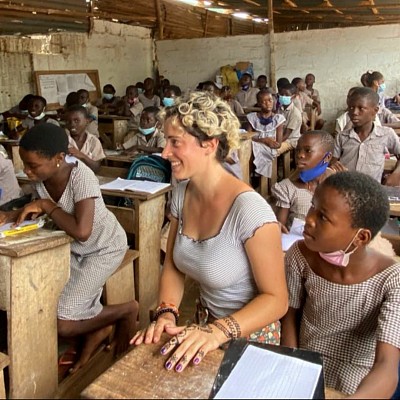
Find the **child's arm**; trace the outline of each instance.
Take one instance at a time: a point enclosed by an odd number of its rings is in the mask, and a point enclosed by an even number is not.
[[[87,198],[75,203],[75,214],[73,215],[65,212],[54,202],[48,199],[42,199],[34,201],[28,204],[21,210],[16,222],[17,225],[23,222],[28,215],[39,215],[45,213],[49,215],[60,229],[65,231],[68,235],[81,242],[85,242],[91,236],[94,217],[95,199],[93,198]]]
[[[283,123],[277,127],[276,130],[276,142],[279,143],[279,147],[282,144],[283,140]]]
[[[298,310],[294,308],[289,307],[287,314],[281,319],[281,345],[294,348],[298,348],[298,328],[297,324],[298,318],[297,319]]]
[[[286,225],[287,223],[288,218],[290,209],[289,208],[277,207],[276,208],[275,212],[278,222],[280,223],[281,227],[281,232],[284,233],[289,233],[289,232]]]
[[[391,398],[396,388],[398,380],[399,353],[399,349],[389,344],[381,342],[377,342],[374,365],[368,375],[362,380],[355,393],[348,398],[358,399],[373,398]]]
[[[92,171],[96,173],[100,168],[101,164],[101,160],[94,160],[89,157],[85,154],[74,147],[70,147],[69,150],[69,154],[75,157],[86,164]]]

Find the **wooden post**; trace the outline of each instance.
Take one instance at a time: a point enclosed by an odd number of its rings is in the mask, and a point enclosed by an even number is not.
[[[204,32],[203,37],[206,37],[207,35],[208,23],[209,11],[207,8],[205,11],[205,17]]]
[[[269,36],[270,58],[270,84],[269,86],[276,90],[276,76],[275,53],[275,47],[274,32],[273,9],[273,0],[268,0],[268,32]]]
[[[164,24],[163,17],[162,13],[160,0],[155,0],[156,13],[157,17],[158,31],[158,38],[159,40],[163,40],[164,38]]]

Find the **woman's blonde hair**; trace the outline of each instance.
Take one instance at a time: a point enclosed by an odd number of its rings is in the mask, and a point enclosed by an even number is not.
[[[177,99],[174,106],[165,108],[159,115],[162,121],[170,119],[173,125],[177,124],[181,126],[190,134],[198,139],[200,143],[215,138],[219,140],[217,155],[217,160],[224,161],[231,151],[239,147],[240,133],[239,134],[240,123],[238,119],[231,109],[228,103],[210,92],[193,92],[188,97]]]

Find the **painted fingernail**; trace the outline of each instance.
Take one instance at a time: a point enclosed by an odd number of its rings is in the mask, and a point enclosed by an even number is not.
[[[183,367],[182,368],[182,364],[178,364],[175,369],[178,373],[179,372],[181,371]]]
[[[163,356],[166,352],[166,348],[164,347],[162,347],[160,351],[160,352]]]
[[[165,365],[166,369],[170,370],[172,368],[172,364],[169,360]]]
[[[197,356],[193,361],[194,364],[198,364],[200,361],[200,360]]]

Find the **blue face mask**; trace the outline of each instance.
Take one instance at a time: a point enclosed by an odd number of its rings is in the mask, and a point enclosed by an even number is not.
[[[250,85],[248,84],[244,85],[241,86],[242,90],[247,91],[249,89]]]
[[[270,124],[271,122],[272,124],[273,118],[272,116],[267,118],[259,117],[259,122],[263,125],[265,126]]]
[[[309,182],[313,180],[323,174],[326,170],[328,166],[328,161],[325,161],[326,156],[330,154],[328,151],[324,156],[322,160],[314,167],[310,169],[306,170],[300,172],[299,176],[301,181],[305,183]]]
[[[115,96],[112,94],[108,93],[104,93],[103,95],[103,99],[104,97],[106,100],[110,100]]]
[[[384,92],[386,88],[386,84],[384,82],[380,84],[378,88],[378,94],[381,93],[383,93]]]
[[[142,94],[143,93],[143,89],[141,88],[137,88],[138,94]]]
[[[286,106],[290,105],[291,101],[291,96],[283,96],[279,95],[279,103],[282,105]]]
[[[175,99],[173,98],[168,97],[164,97],[163,100],[162,100],[165,107],[170,107],[174,105],[175,103]]]
[[[139,127],[139,131],[144,135],[149,135],[155,132],[155,125],[154,127],[148,128],[143,128]]]

